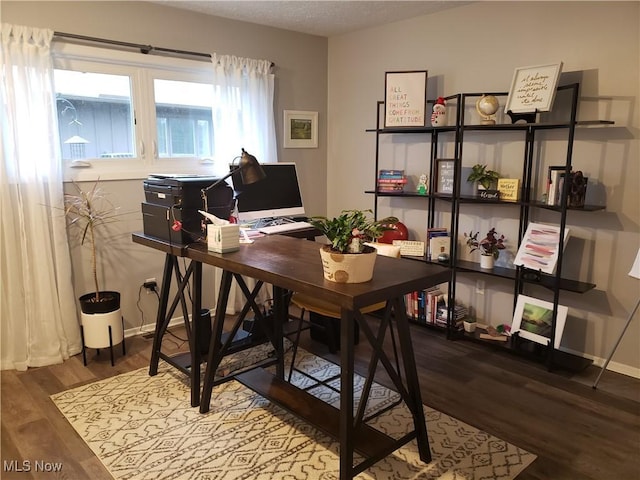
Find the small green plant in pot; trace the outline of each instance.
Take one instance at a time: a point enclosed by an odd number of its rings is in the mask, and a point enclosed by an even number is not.
[[[332,218],[321,216],[311,217],[309,221],[314,227],[327,237],[330,244],[321,248],[320,252],[322,259],[324,276],[328,280],[340,283],[358,283],[367,281],[372,278],[376,254],[375,248],[365,245],[366,242],[374,241],[390,228],[386,225],[399,221],[394,217],[389,217],[376,221],[366,215],[372,210],[343,210],[339,216]]]
[[[500,177],[499,173],[493,170],[488,169],[487,165],[476,164],[472,168],[472,170],[468,176],[467,181],[470,182],[476,182],[486,190],[496,189],[497,182]]]

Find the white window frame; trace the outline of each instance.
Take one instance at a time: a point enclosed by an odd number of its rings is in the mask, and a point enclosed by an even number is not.
[[[53,47],[54,68],[68,70],[83,71],[130,76],[132,83],[132,106],[134,110],[135,121],[136,157],[124,159],[88,159],[84,163],[91,165],[87,168],[74,168],[71,161],[63,161],[64,181],[124,180],[147,178],[150,173],[173,173],[203,175],[211,174],[213,158],[159,158],[158,154],[155,107],[153,84],[154,79],[176,80],[211,84],[214,78],[210,61],[203,61],[166,57],[77,45],[65,42],[55,43]]]

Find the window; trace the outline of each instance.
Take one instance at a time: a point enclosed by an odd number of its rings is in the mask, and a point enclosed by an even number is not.
[[[213,89],[212,85],[200,84],[190,82],[154,79],[155,106],[158,142],[158,152],[161,157],[174,157],[195,156],[199,157],[212,156],[211,145],[211,139],[213,135],[212,116]]]
[[[133,158],[135,154],[135,139],[133,113],[131,98],[131,80],[128,76],[64,70],[55,70],[54,82],[55,82],[58,125],[62,157],[66,161],[70,161],[94,158]]]
[[[211,64],[207,62],[162,57],[61,43],[55,45],[54,59],[56,100],[61,156],[65,167],[66,179],[91,180],[98,178],[107,179],[145,178],[149,173],[163,171],[198,174],[210,173],[210,160],[214,155],[212,108],[213,96]]]

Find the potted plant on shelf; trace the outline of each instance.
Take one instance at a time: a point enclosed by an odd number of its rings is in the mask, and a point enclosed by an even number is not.
[[[499,173],[493,170],[488,169],[487,165],[477,164],[473,166],[471,171],[468,176],[467,181],[470,182],[477,182],[478,188],[480,190],[494,190],[497,186],[497,182],[500,177]]]
[[[390,229],[389,225],[399,221],[396,217],[388,217],[377,221],[368,217],[366,213],[372,213],[372,210],[343,210],[339,216],[330,219],[324,216],[315,216],[310,218],[309,222],[329,240],[330,244],[323,246],[320,251],[325,279],[339,283],[359,283],[368,281],[372,278],[376,255],[376,248],[364,244],[380,238],[385,231]]]
[[[476,319],[470,316],[468,316],[463,319],[463,325],[464,331],[468,333],[472,333],[475,332],[476,328]]]
[[[495,228],[491,228],[484,239],[478,240],[479,231],[477,232],[470,231],[468,234],[465,232],[466,243],[472,253],[477,250],[481,250],[481,268],[486,269],[492,269],[495,261],[499,256],[500,250],[505,249],[504,243],[505,239],[504,235],[498,235]]]
[[[98,243],[99,231],[106,225],[115,221],[118,211],[118,207],[113,206],[99,187],[99,180],[88,190],[83,190],[76,182],[72,183],[77,192],[64,195],[64,212],[70,227],[79,229],[80,245],[89,245],[91,268],[94,291],[83,295],[79,297],[81,309],[81,330],[83,346],[96,349],[110,347],[122,341],[124,349],[123,321],[120,310],[120,292],[114,291],[102,290],[99,283],[98,260]],[[86,366],[86,355],[83,360]]]

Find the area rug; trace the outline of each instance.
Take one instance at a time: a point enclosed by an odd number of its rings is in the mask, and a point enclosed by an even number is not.
[[[185,376],[162,362],[158,375],[150,377],[146,368],[93,383],[51,396],[54,403],[115,479],[256,480],[327,480],[339,478],[338,443],[234,380],[214,387],[210,412],[204,415],[190,405],[190,391]],[[513,479],[535,459],[535,455],[426,406],[424,407],[433,461],[427,465],[420,461],[415,441],[411,442],[360,474],[355,478],[383,480],[423,479],[458,480]],[[412,429],[411,415],[403,404],[384,410],[396,400],[398,394],[380,385],[373,385],[367,409],[368,413],[384,411],[369,424],[395,438]],[[299,349],[297,363],[299,368],[320,378],[329,378],[339,373],[338,366]],[[339,394],[325,386],[312,389],[311,393],[334,405],[339,405]],[[228,359],[222,367],[226,373],[252,357],[242,353],[241,359]],[[311,381],[298,373],[292,381],[303,387]],[[363,383],[362,377],[355,377],[356,399]],[[258,350],[253,356],[270,353]]]

